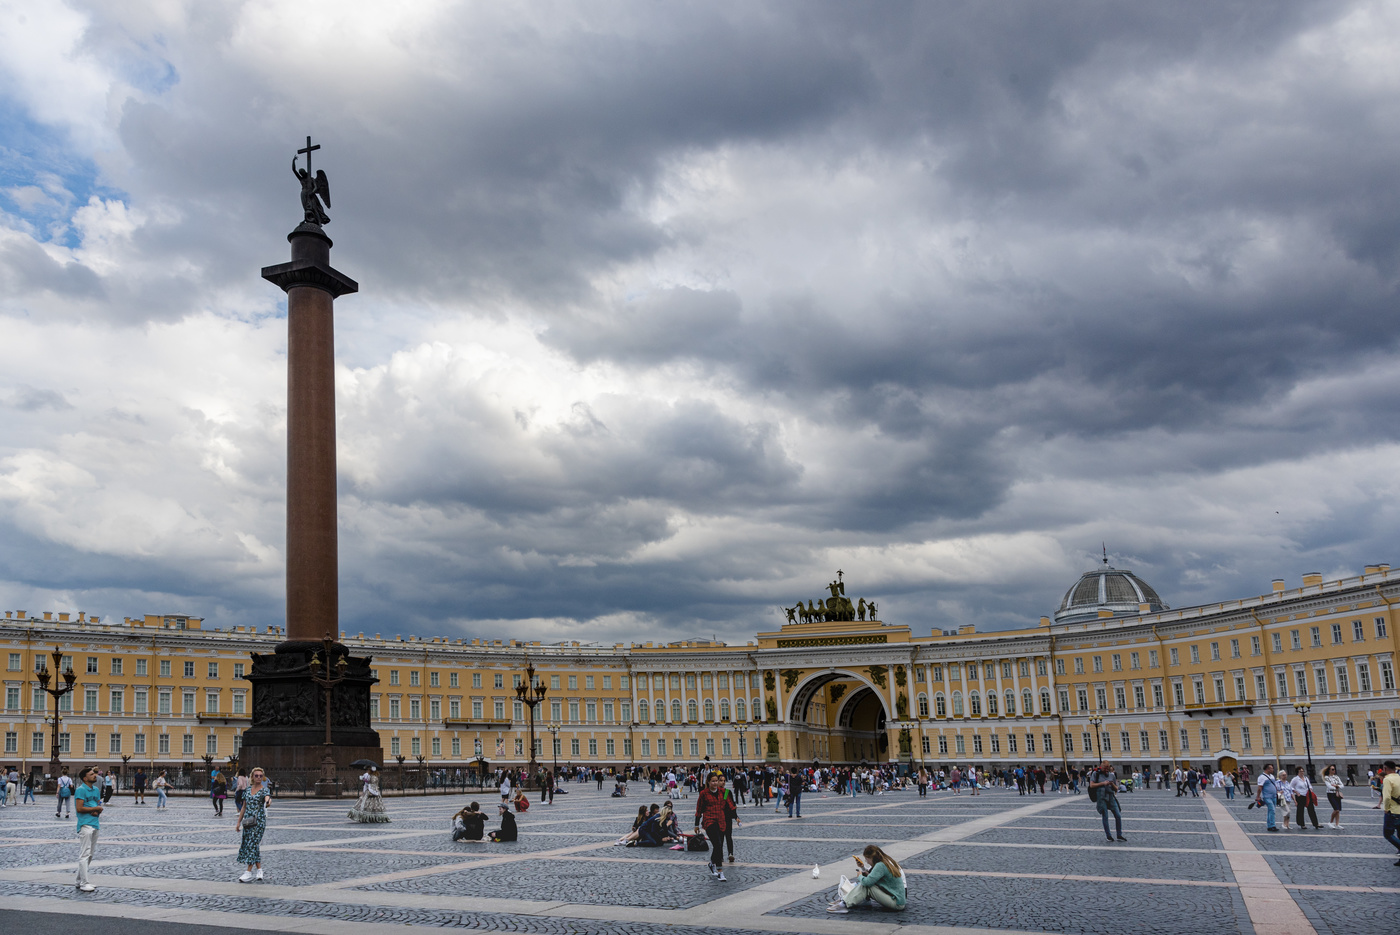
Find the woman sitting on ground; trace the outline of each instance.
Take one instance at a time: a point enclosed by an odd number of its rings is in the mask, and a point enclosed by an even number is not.
[[[472,841],[482,841],[484,833],[484,815],[480,812],[478,803],[473,801],[453,817],[453,841],[467,840]]]
[[[494,843],[513,842],[517,840],[518,830],[514,817],[506,804],[502,803],[498,807],[500,812],[501,828],[490,832],[489,840]]]
[[[621,846],[628,845],[636,841],[638,837],[639,830],[649,817],[648,808],[644,805],[639,807],[630,832],[620,838],[615,842],[614,846]],[[653,809],[659,810],[658,806],[652,805]]]
[[[826,911],[834,913],[847,913],[849,909],[864,903],[869,899],[888,910],[903,910],[906,904],[906,891],[905,880],[899,863],[875,845],[868,845],[861,856],[853,857],[857,865],[858,874],[854,882],[845,880],[838,887],[839,899],[831,904]]]

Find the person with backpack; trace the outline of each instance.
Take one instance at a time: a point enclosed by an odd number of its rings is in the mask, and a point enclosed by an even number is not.
[[[1281,790],[1281,786],[1274,774],[1274,767],[1273,763],[1266,763],[1257,783],[1257,790],[1255,803],[1252,807],[1263,805],[1266,810],[1266,830],[1270,832],[1277,832],[1276,821],[1277,800]]]
[[[68,818],[72,815],[71,801],[73,796],[74,784],[72,779],[68,774],[65,766],[57,781],[57,798],[55,818],[62,819],[64,810],[68,811]]]
[[[1127,841],[1122,834],[1121,809],[1117,796],[1118,779],[1109,762],[1105,760],[1089,777],[1088,791],[1090,799],[1095,802],[1096,808],[1101,817],[1104,831],[1109,842],[1113,844],[1115,837],[1109,830],[1108,813],[1113,812],[1116,827],[1117,841]]]

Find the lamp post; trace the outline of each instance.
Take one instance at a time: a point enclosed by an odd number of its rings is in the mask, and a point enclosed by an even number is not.
[[[122,766],[122,786],[125,790],[128,786],[127,769],[127,765],[132,757],[132,754],[121,754]]]
[[[399,788],[402,795],[404,788],[403,763],[405,762],[405,756],[401,754],[396,754],[395,758],[398,768]]]
[[[535,684],[535,668],[527,659],[526,678],[522,684],[516,687],[517,698],[529,708],[529,748],[528,781],[534,781],[538,770],[538,765],[536,760],[535,707],[545,699],[548,689],[542,684]]]
[[[36,675],[42,689],[54,699],[54,711],[50,761],[49,765],[50,773],[56,783],[61,766],[59,751],[60,720],[59,709],[59,698],[73,691],[76,677],[71,665],[62,672],[63,686],[59,687],[55,681],[55,688],[48,687],[51,677],[46,663],[41,663],[42,667]],[[58,673],[63,657],[61,649],[56,645],[52,656],[54,663],[54,671]]]
[[[548,725],[547,729],[552,735],[553,772],[557,783],[558,771],[557,762],[559,743],[557,737],[563,726],[558,722],[552,722]]]
[[[425,768],[425,756],[422,754],[417,754],[416,759],[418,764],[420,785],[425,795],[427,790],[427,778]]]
[[[1314,781],[1314,766],[1311,758],[1310,741],[1310,734],[1307,720],[1307,716],[1311,706],[1309,702],[1299,702],[1292,707],[1299,713],[1302,719],[1303,732],[1305,743],[1305,748],[1307,759],[1307,768],[1308,776],[1310,781]]]
[[[1100,727],[1103,721],[1101,716],[1096,715],[1089,718],[1089,721],[1094,727],[1095,752],[1099,762],[1102,763],[1102,756],[1100,748]]]
[[[337,771],[332,744],[332,691],[334,686],[344,680],[348,664],[343,651],[338,660],[333,660],[335,643],[329,633],[322,638],[322,651],[314,653],[310,662],[311,680],[323,689],[325,697],[325,736],[321,766],[321,774],[316,786],[317,797],[339,797],[339,788],[336,775]]]
[[[743,722],[736,722],[735,729],[739,736],[739,749],[741,760],[741,771],[746,769],[744,757],[746,743],[744,735],[749,729],[748,725]]]

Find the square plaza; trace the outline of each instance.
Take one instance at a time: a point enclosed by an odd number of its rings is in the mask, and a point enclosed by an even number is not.
[[[665,799],[638,782],[623,799],[573,782],[552,806],[537,804],[519,818],[520,840],[509,844],[451,842],[450,815],[472,799],[494,814],[495,794],[389,797],[390,824],[362,825],[346,820],[347,801],[275,799],[263,845],[265,882],[239,884],[234,809],[219,818],[203,798],[174,798],[165,812],[118,797],[105,814],[89,895],[73,887],[77,843],[70,820],[55,820],[46,807],[53,799],[0,811],[0,914],[7,930],[47,931],[91,924],[111,933],[181,931],[189,925],[240,930],[365,933],[403,924],[544,933],[968,932],[1276,931],[1344,934],[1394,932],[1400,875],[1363,788],[1349,792],[1341,830],[1265,832],[1262,810],[1246,810],[1247,799],[1226,800],[1219,791],[1195,799],[1156,789],[1121,795],[1126,843],[1105,843],[1099,817],[1084,795],[1027,795],[992,788],[977,796],[939,791],[921,799],[912,791],[853,797],[809,792],[799,821],[769,807],[742,806],[727,883],[706,873],[706,854],[612,846],[640,805]],[[852,855],[873,842],[901,861],[908,874],[908,907],[900,914],[858,909],[843,917],[825,912],[841,874],[853,875]],[[683,827],[689,829],[694,798],[675,803]]]

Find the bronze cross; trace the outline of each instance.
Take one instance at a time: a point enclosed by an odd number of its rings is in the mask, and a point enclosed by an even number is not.
[[[312,172],[312,152],[321,148],[320,144],[312,145],[309,134],[306,139],[307,143],[306,147],[297,151],[297,155],[305,154],[307,157],[307,172],[309,176]]]

